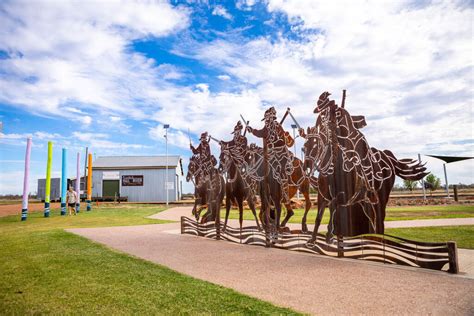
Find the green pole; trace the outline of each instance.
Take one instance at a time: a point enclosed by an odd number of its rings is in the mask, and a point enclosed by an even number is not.
[[[47,163],[46,174],[45,195],[45,200],[44,217],[49,217],[50,213],[50,201],[51,181],[51,168],[52,158],[53,148],[53,144],[50,140],[48,143],[48,152]]]

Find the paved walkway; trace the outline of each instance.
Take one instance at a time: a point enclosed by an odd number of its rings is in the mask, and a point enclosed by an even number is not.
[[[182,273],[236,290],[242,293],[271,302],[276,305],[290,307],[299,311],[316,314],[474,314],[474,280],[460,275],[451,275],[441,272],[409,268],[343,259],[338,259],[295,252],[243,245],[180,234],[179,222],[169,224],[102,228],[69,229],[69,231],[91,239],[120,251],[163,265]],[[152,217],[176,221],[182,215],[189,216],[190,208],[172,208]]]

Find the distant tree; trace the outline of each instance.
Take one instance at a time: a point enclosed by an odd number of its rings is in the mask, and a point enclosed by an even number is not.
[[[425,188],[429,189],[430,191],[431,196],[432,194],[432,192],[440,188],[441,184],[441,182],[440,178],[436,177],[434,174],[430,173],[425,179]]]
[[[403,180],[403,184],[404,188],[410,191],[413,191],[417,186],[417,181],[409,180]]]

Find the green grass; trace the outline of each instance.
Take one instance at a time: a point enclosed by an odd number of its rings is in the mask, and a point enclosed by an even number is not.
[[[403,228],[396,228],[386,229],[385,232],[387,234],[418,241],[440,242],[455,241],[458,248],[474,249],[474,224],[469,226],[451,226],[429,227]]]
[[[419,206],[397,207],[387,207],[386,221],[404,220],[427,219],[452,218],[461,218],[474,217],[474,205],[437,205],[433,206]],[[290,219],[289,223],[301,223],[301,220],[304,213],[304,209],[294,209],[295,214]],[[314,223],[317,211],[316,207],[312,207],[308,213],[307,223],[312,224]],[[250,210],[244,210],[244,219],[249,220],[255,220]],[[329,223],[329,212],[327,208],[323,217],[322,223],[325,224]],[[238,210],[232,209],[229,218],[238,219]],[[225,214],[225,208],[221,212],[221,217],[224,218]],[[282,219],[286,215],[286,211],[283,207],[283,212]]]
[[[88,212],[82,207],[80,213],[75,216],[60,216],[60,209],[52,209],[49,218],[45,219],[42,211],[29,213],[27,222],[20,222],[20,214],[16,216],[0,217],[0,233],[3,232],[15,231],[19,229],[28,230],[39,230],[60,229],[84,227],[126,226],[164,223],[168,222],[152,219],[145,218],[164,209],[155,205],[139,205],[123,204],[115,206],[105,204],[101,207],[93,206],[93,211]]]
[[[26,222],[19,222],[20,216],[11,216],[0,218],[0,303],[1,314],[156,314],[296,314],[290,310],[277,307],[265,302],[237,293],[232,290],[180,274],[169,269],[110,249],[73,234],[65,232],[63,228],[150,224],[164,222],[143,218],[162,210],[154,206],[133,206],[95,208],[92,212],[82,212],[76,216],[60,217],[55,209],[49,219],[42,218],[42,212],[32,213]]]

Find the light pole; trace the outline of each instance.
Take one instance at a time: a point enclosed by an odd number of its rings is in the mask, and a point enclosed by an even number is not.
[[[294,148],[294,154],[295,158],[297,158],[296,147],[296,131],[297,125],[295,124],[291,124],[291,126],[293,129]],[[300,193],[298,189],[297,190],[297,198],[299,201],[300,197]]]
[[[166,199],[166,206],[168,206],[169,202],[168,182],[168,142],[167,133],[169,126],[169,124],[164,124],[165,133],[166,145],[166,162],[165,181]]]

